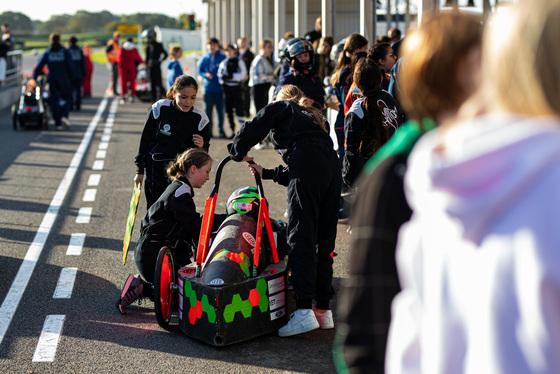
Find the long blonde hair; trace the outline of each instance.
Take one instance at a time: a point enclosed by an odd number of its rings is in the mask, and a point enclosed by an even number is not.
[[[560,33],[560,1],[534,0],[532,1],[523,1],[495,15],[485,33],[483,48],[483,62],[486,102],[491,99],[499,110],[532,116],[549,115],[560,115],[560,53],[558,49],[558,37]]]
[[[281,87],[277,95],[277,100],[286,100],[291,101],[301,106],[307,111],[313,115],[315,124],[320,127],[326,131],[325,125],[324,123],[325,119],[323,115],[319,110],[312,106],[308,104],[307,97],[303,93],[298,87],[294,85],[289,84]]]

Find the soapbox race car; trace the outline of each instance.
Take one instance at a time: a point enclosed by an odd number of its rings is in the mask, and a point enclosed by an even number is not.
[[[13,129],[18,130],[18,125],[23,128],[32,124],[37,127],[47,130],[49,119],[49,108],[47,103],[49,95],[43,79],[37,79],[27,78],[25,82],[22,84],[20,97],[17,103],[12,104],[12,115]]]
[[[286,262],[279,255],[278,246],[283,256],[287,250],[284,228],[272,221],[269,216],[268,206],[259,174],[255,173],[258,196],[256,204],[238,201],[238,208],[253,209],[253,218],[248,214],[231,214],[222,222],[214,237],[211,231],[223,167],[232,159],[228,156],[221,161],[217,168],[215,184],[205,203],[202,225],[196,253],[196,261],[179,269],[175,269],[172,251],[165,246],[159,252],[155,270],[154,293],[156,318],[161,327],[168,329],[176,300],[178,299],[179,328],[184,334],[215,346],[222,346],[246,340],[275,331],[287,323],[286,302]]]

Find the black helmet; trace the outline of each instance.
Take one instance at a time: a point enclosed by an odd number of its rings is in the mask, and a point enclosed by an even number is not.
[[[149,39],[154,39],[156,38],[156,34],[155,30],[151,29],[147,29],[149,30],[146,30],[146,37]]]
[[[290,64],[294,61],[293,67],[297,70],[312,70],[314,63],[314,51],[313,46],[308,40],[301,38],[294,38],[289,40],[286,47],[284,51],[284,55]],[[300,63],[295,57],[300,54],[304,53],[309,52],[309,61],[304,64]]]

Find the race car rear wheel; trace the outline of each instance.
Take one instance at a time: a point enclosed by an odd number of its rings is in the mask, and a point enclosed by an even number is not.
[[[174,303],[174,289],[177,282],[177,275],[174,269],[174,264],[172,252],[168,247],[162,247],[158,255],[155,272],[154,293],[155,311],[157,322],[162,328],[167,329],[171,319]]]
[[[13,130],[17,130],[18,123],[17,112],[17,105],[15,104],[13,104],[11,109],[12,113]]]

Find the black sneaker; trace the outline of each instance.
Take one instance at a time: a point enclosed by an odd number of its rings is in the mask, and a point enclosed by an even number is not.
[[[117,306],[119,310],[122,314],[126,314],[126,307],[135,301],[140,299],[144,297],[143,294],[144,282],[140,278],[134,277],[131,273],[126,281],[121,294],[119,301],[117,302]]]

